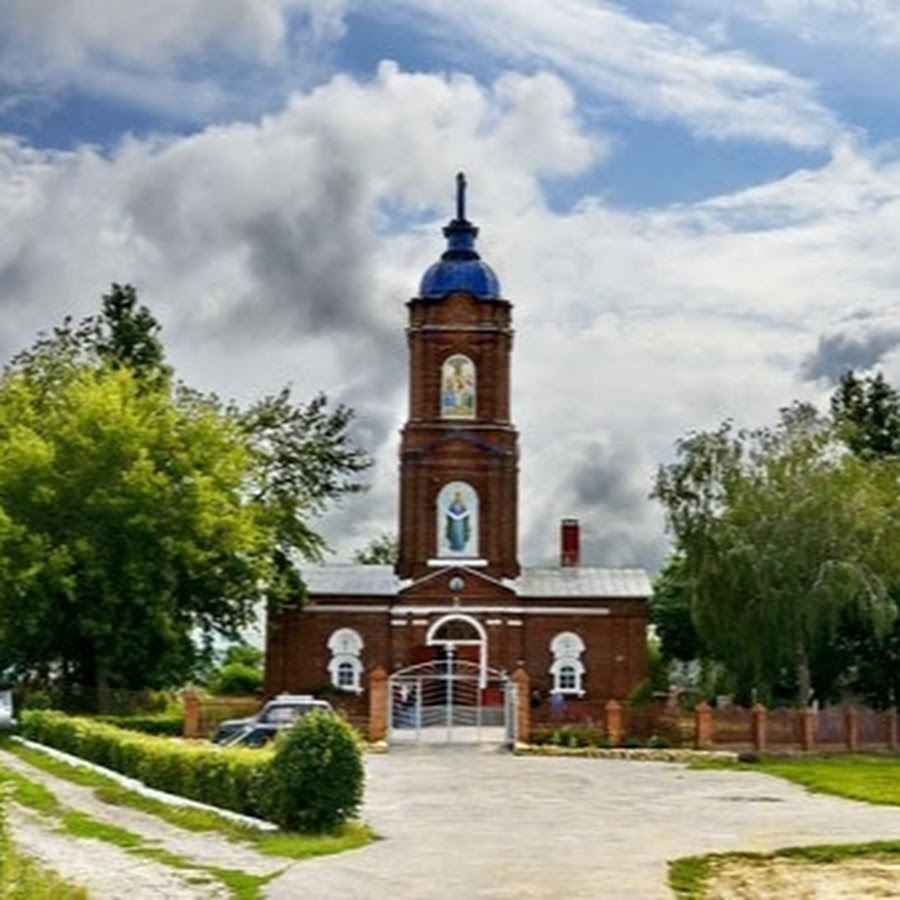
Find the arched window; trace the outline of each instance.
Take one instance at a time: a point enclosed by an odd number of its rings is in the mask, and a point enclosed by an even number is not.
[[[479,505],[478,496],[472,486],[464,482],[454,481],[445,485],[438,494],[436,514],[437,542],[437,558],[474,558],[478,556],[479,520]]]
[[[332,633],[328,641],[328,648],[331,653],[328,669],[332,685],[343,690],[356,693],[362,693],[362,662],[360,657],[364,642],[358,632],[349,628],[341,628]]]
[[[343,661],[338,663],[337,668],[337,686],[346,689],[354,690],[358,685],[357,670],[352,661]]]
[[[441,371],[441,396],[440,405],[442,418],[454,419],[474,419],[476,414],[476,372],[474,364],[470,358],[461,354],[454,354],[445,359]]]
[[[583,688],[584,665],[581,661],[581,657],[585,649],[584,641],[574,632],[561,632],[554,637],[550,643],[550,648],[553,659],[550,669],[550,673],[553,677],[553,693],[578,696],[583,696],[585,692]]]

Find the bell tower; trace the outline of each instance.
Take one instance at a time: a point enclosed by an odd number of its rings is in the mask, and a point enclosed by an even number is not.
[[[510,368],[513,337],[510,302],[501,299],[498,278],[474,249],[478,230],[466,217],[466,180],[461,172],[457,177],[456,215],[443,230],[448,245],[441,258],[424,273],[418,295],[408,302],[409,416],[402,430],[400,457],[400,496],[398,576],[417,580],[440,568],[456,565],[476,567],[492,578],[517,578],[518,436],[510,418]]]

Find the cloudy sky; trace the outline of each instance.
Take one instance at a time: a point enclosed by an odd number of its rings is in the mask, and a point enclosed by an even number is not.
[[[677,437],[729,417],[746,426],[767,422],[795,398],[824,403],[840,370],[878,368],[900,383],[900,91],[900,5],[893,0],[466,0],[155,0],[0,0],[0,356],[4,360],[65,317],[92,314],[111,281],[131,282],[162,323],[170,359],[188,384],[245,402],[291,382],[299,398],[321,391],[357,409],[357,436],[377,458],[371,490],[323,522],[339,559],[381,532],[395,530],[397,433],[405,417],[405,303],[444,246],[439,229],[452,214],[455,172],[469,176],[469,215],[481,228],[479,247],[515,308],[514,416],[521,433],[521,532],[524,563],[552,562],[562,515],[581,518],[586,562],[657,567],[668,546],[659,511],[647,495],[656,466],[670,458]]]

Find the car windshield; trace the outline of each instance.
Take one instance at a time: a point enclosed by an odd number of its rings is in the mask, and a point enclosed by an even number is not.
[[[269,707],[260,717],[260,721],[268,723],[289,723],[300,713],[300,709],[296,706],[281,705]]]

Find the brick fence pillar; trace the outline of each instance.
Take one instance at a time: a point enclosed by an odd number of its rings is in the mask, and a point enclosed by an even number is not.
[[[759,703],[755,703],[751,710],[751,737],[754,748],[758,751],[765,751],[767,746],[767,708]]]
[[[705,702],[701,701],[695,708],[694,715],[695,723],[695,729],[694,740],[696,748],[701,748],[709,746],[713,743],[713,729],[712,708]]]
[[[897,712],[894,708],[887,711],[886,732],[886,742],[889,750],[894,751],[898,749],[898,721]]]
[[[378,664],[371,672],[369,678],[369,717],[368,728],[369,740],[374,743],[385,740],[387,735],[388,715],[387,673],[383,667]]]
[[[606,738],[612,745],[616,745],[620,744],[623,736],[623,713],[621,705],[615,700],[611,699],[604,705],[604,729]]]
[[[805,751],[810,751],[814,749],[815,745],[815,713],[813,709],[806,707],[798,710],[798,718],[799,740],[801,749]]]
[[[527,743],[530,738],[531,729],[530,688],[530,677],[523,667],[519,665],[512,676],[512,681],[515,687],[516,695],[516,705],[515,709],[516,721],[516,738],[518,742]]]
[[[184,720],[183,723],[183,737],[188,738],[194,738],[202,736],[202,706],[198,692],[192,686],[184,692],[183,697]]]
[[[848,707],[845,712],[844,718],[845,734],[845,744],[848,751],[857,751],[859,747],[859,720],[858,711],[852,707]]]

